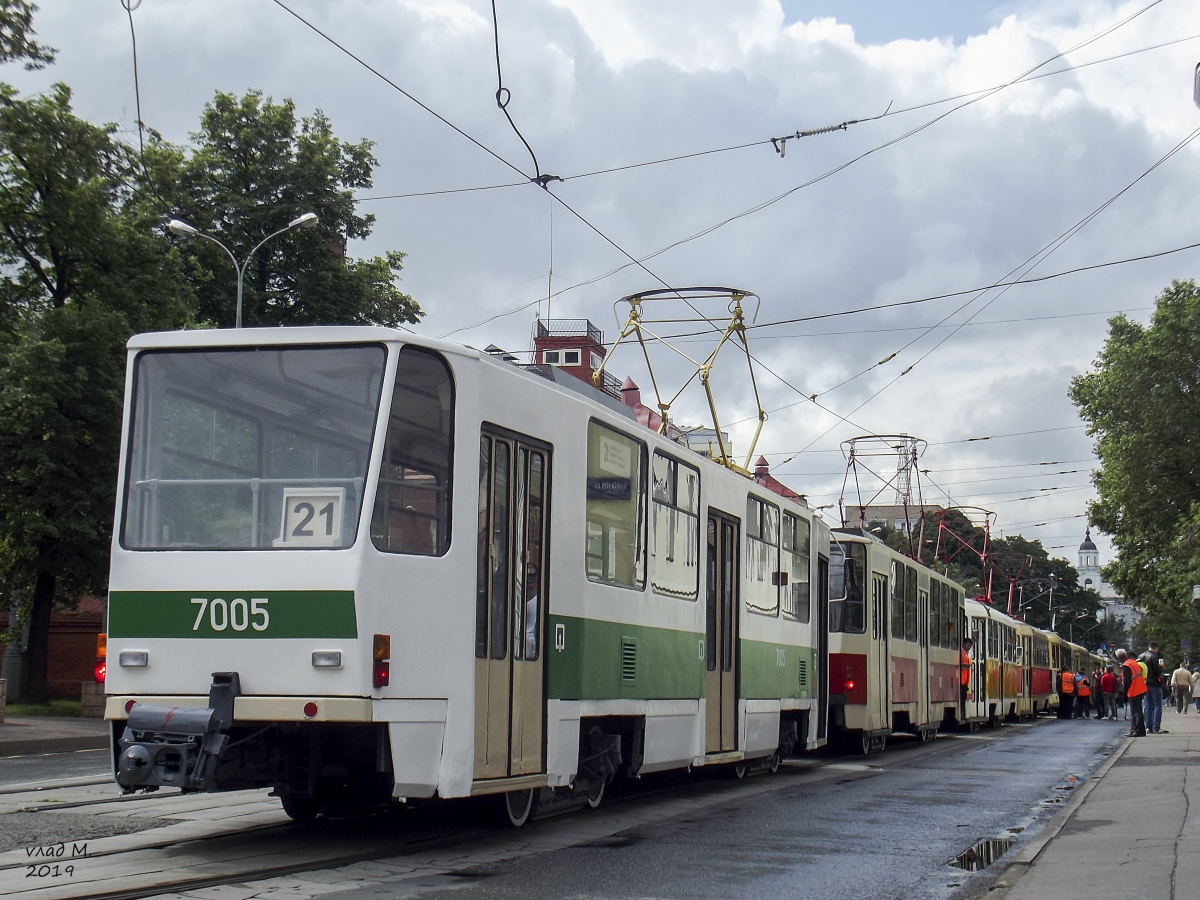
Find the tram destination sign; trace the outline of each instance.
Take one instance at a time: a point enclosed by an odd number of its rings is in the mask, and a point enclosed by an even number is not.
[[[604,499],[627,500],[631,498],[632,490],[632,480],[627,477],[618,477],[606,476],[602,477],[587,477],[587,499]]]
[[[357,626],[353,591],[113,591],[109,593],[108,633],[111,638],[210,638],[233,639],[357,638]]]

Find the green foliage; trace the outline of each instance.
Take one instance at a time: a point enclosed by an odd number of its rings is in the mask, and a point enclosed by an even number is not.
[[[23,598],[22,618],[30,627],[25,687],[27,699],[45,700],[47,636],[52,605],[105,590],[118,455],[124,372],[124,343],[136,331],[180,326],[189,321],[190,299],[174,250],[153,235],[138,193],[138,177],[130,150],[114,139],[114,128],[93,126],[72,114],[69,88],[60,84],[44,95],[21,100],[11,88],[0,84],[0,461],[6,477],[0,481],[0,587]]]
[[[23,61],[26,69],[33,70],[41,68],[54,61],[54,50],[31,39],[35,33],[32,27],[32,18],[37,6],[24,0],[0,0],[0,62]]]
[[[5,717],[45,716],[62,717],[80,717],[82,705],[80,701],[62,700],[53,700],[47,703],[41,704],[11,703],[6,705]]]
[[[1157,298],[1156,309],[1148,328],[1119,315],[1110,321],[1109,336],[1091,371],[1073,380],[1070,395],[1095,438],[1101,469],[1093,476],[1099,498],[1089,509],[1091,521],[1112,537],[1119,557],[1105,569],[1105,577],[1146,612],[1141,630],[1147,639],[1159,639],[1166,656],[1185,639],[1200,647],[1200,620],[1190,607],[1191,585],[1200,582],[1200,441],[1196,437],[1200,416],[1200,291],[1193,281],[1175,282]]]
[[[370,259],[354,260],[346,256],[347,242],[369,236],[375,218],[357,215],[353,190],[369,187],[375,159],[368,139],[353,143],[339,141],[323,112],[298,121],[290,99],[278,104],[254,90],[240,98],[221,92],[206,106],[191,151],[171,147],[154,136],[147,154],[157,193],[171,199],[171,214],[226,245],[241,265],[259,242],[305,212],[315,212],[320,220],[314,229],[298,229],[272,239],[254,252],[244,278],[243,321],[244,325],[367,324],[395,325],[420,319],[420,305],[395,287],[405,254],[394,251]],[[227,326],[234,324],[236,307],[236,271],[232,260],[219,247],[204,239],[180,238],[180,247],[188,256],[188,275],[197,292],[201,320]]]

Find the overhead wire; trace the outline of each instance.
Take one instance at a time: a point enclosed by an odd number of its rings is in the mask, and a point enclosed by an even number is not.
[[[982,101],[1012,86],[1044,66],[1103,38],[1144,14],[1165,0],[1153,0],[1149,4],[1114,24],[1068,49],[1057,53],[1015,77],[943,112],[923,123],[850,159],[819,175],[755,205],[639,258],[642,262],[651,260],[678,247],[707,236],[734,222],[762,211],[802,190],[821,182],[843,171],[864,159],[919,134],[958,111]],[[562,292],[593,284],[606,279],[628,268],[630,264],[626,264],[566,288]]]
[[[1069,228],[1029,257],[996,282],[996,286],[1002,286],[1002,290],[981,306],[972,316],[945,335],[915,361],[857,405],[849,414],[852,415],[885,391],[906,375],[916,366],[958,333],[962,326],[968,323],[1006,293],[1013,284],[1004,283],[1004,279],[1019,271],[1029,272],[1056,251],[1122,196],[1200,135],[1200,128],[1197,128],[1136,178]],[[825,391],[826,394],[837,389],[890,360],[921,339],[923,335],[914,338],[894,353]],[[979,296],[972,298],[945,316],[938,324],[943,323],[975,302],[993,288],[989,287],[979,291]],[[1150,256],[1164,255],[1200,246],[1194,244]],[[808,448],[827,435],[835,426],[831,426],[811,441]]]

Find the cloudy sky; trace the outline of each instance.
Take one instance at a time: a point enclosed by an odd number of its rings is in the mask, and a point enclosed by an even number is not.
[[[358,255],[401,249],[409,254],[402,285],[429,314],[416,330],[470,344],[527,350],[534,316],[587,317],[614,336],[614,301],[628,293],[666,286],[732,284],[762,298],[750,348],[767,369],[756,372],[770,418],[759,446],[778,475],[818,505],[838,502],[845,472],[841,441],[866,433],[907,433],[926,440],[924,499],[993,509],[998,533],[1024,533],[1075,563],[1095,457],[1067,395],[1070,378],[1089,369],[1116,311],[1145,321],[1156,296],[1171,280],[1196,276],[1200,252],[1191,250],[986,292],[971,289],[1162,253],[1199,241],[1198,141],[1145,173],[1200,127],[1191,87],[1200,51],[1200,5],[1188,0],[930,0],[497,0],[502,71],[511,113],[562,205],[529,181],[535,163],[494,102],[497,71],[491,3],[476,0],[129,0],[136,32],[143,120],[170,139],[184,143],[213,92],[256,90],[329,115],[339,137],[376,141],[375,184],[361,196],[378,225]],[[55,67],[31,75],[11,66],[0,76],[30,92],[58,79],[72,86],[79,115],[116,124],[137,141],[130,20],[120,0],[43,0],[35,28],[60,53]],[[716,368],[724,421],[744,420],[755,412],[746,379],[731,357]],[[473,144],[316,32],[321,31],[478,142]],[[769,139],[855,120],[872,120],[787,142],[781,156]],[[648,384],[635,352],[620,350],[613,369]],[[680,420],[701,422],[702,397],[680,401]],[[846,315],[851,310],[954,293],[954,297]],[[751,425],[734,425],[735,449],[746,450]],[[677,345],[693,356],[707,352],[703,339]]]

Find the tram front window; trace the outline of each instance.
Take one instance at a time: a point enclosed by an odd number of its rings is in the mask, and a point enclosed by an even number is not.
[[[380,345],[301,347],[259,347],[143,352],[136,360],[121,540],[124,547],[138,550],[340,548],[355,541],[387,354]]]

